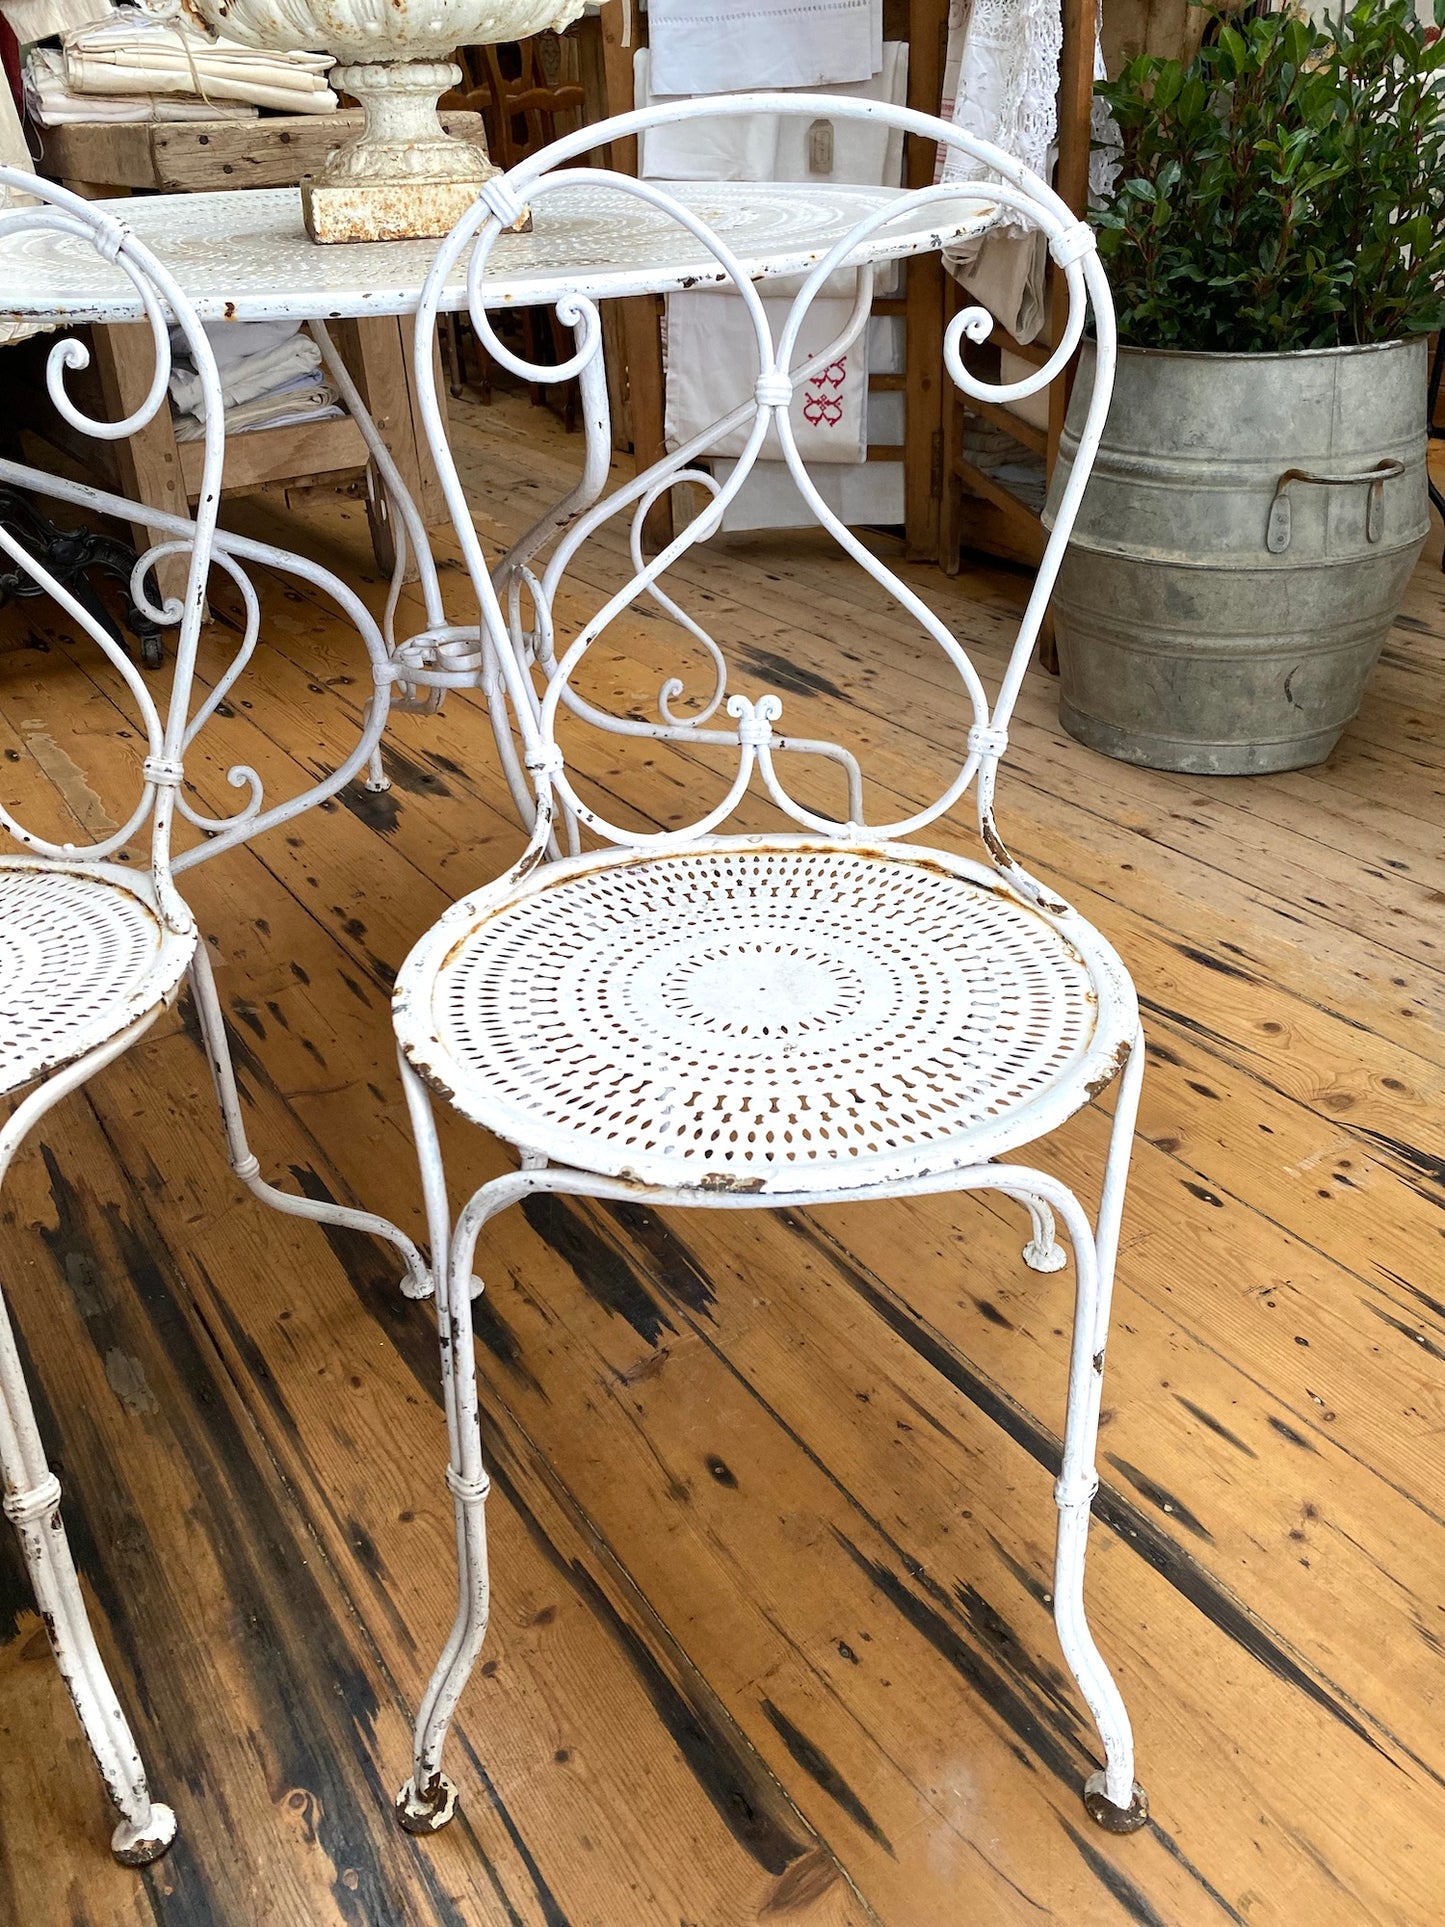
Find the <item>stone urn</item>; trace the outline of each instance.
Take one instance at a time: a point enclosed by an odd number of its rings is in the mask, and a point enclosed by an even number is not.
[[[463,77],[451,57],[457,47],[511,41],[569,25],[583,11],[583,0],[186,0],[215,33],[267,50],[329,52],[338,62],[329,77],[334,90],[355,96],[366,112],[363,131],[334,151],[320,172],[302,183],[304,217],[311,240],[322,243],[444,236],[474,201],[481,183],[496,172],[483,143],[457,139],[443,132],[437,109],[440,96]]]

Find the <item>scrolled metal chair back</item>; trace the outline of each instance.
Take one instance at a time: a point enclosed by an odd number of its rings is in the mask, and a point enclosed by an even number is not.
[[[1091,231],[1046,184],[1000,151],[935,117],[869,100],[763,94],[674,103],[629,114],[565,137],[484,187],[478,204],[441,245],[416,319],[416,377],[445,491],[480,609],[484,680],[496,720],[503,699],[511,722],[496,735],[516,799],[535,812],[534,852],[557,846],[559,816],[574,850],[584,829],[605,844],[660,850],[715,832],[731,817],[756,776],[784,818],[812,834],[849,843],[906,839],[944,816],[976,785],[978,828],[993,864],[1035,901],[1053,901],[1010,857],[993,822],[994,785],[1010,722],[1096,451],[1111,395],[1115,346],[1112,304]],[[874,270],[864,261],[846,325],[823,350],[804,356],[799,343],[813,301],[861,248],[885,254],[889,228],[904,215],[937,214],[939,234],[957,230],[961,204],[1013,210],[1042,232],[1068,289],[1066,328],[1043,364],[1012,384],[986,384],[963,364],[962,343],[986,341],[995,324],[982,306],[963,308],[945,331],[943,357],[951,378],[968,397],[1006,403],[1040,392],[1065,371],[1093,311],[1098,350],[1094,385],[1071,476],[1059,499],[1043,559],[997,691],[991,700],[969,655],[947,624],[848,528],[818,491],[798,446],[788,408],[797,386],[851,348],[869,321]],[[941,794],[892,821],[864,820],[860,771],[846,748],[779,734],[784,698],[730,691],[724,650],[659,584],[679,557],[714,534],[759,458],[771,430],[799,495],[841,549],[908,612],[951,664],[969,711],[966,751]],[[608,190],[659,211],[694,239],[717,264],[711,281],[734,289],[746,308],[759,363],[753,390],[734,410],[642,475],[601,499],[595,452],[607,423],[602,320],[588,293],[564,294],[555,311],[574,334],[575,352],[556,367],[528,364],[497,336],[486,302],[485,273],[499,236],[531,210],[540,226],[552,195],[577,187]],[[729,242],[665,185],[602,168],[567,165],[597,147],[670,123],[752,113],[877,121],[966,153],[994,177],[988,181],[940,184],[880,200],[807,269],[775,340],[758,290]],[[436,404],[431,337],[449,278],[469,247],[465,294],[472,322],[489,355],[532,383],[578,378],[593,429],[590,472],[558,511],[538,522],[495,570],[487,564]],[[684,826],[646,834],[613,822],[575,788],[556,731],[563,710],[617,734],[734,746],[737,766],[722,796]],[[657,722],[605,714],[576,689],[574,676],[589,650],[619,616],[646,596],[704,647],[715,673],[712,693],[685,717],[674,707],[683,685],[670,678],[657,695]],[[563,647],[556,638],[557,592],[578,549],[606,520],[630,508],[632,576]],[[782,750],[819,753],[842,765],[847,775],[848,814],[829,817],[795,797],[777,767]],[[683,480],[704,491],[702,511],[649,561],[643,556],[642,523],[659,494]],[[723,437],[742,433],[743,447],[723,482],[692,464]],[[430,677],[434,688],[448,681],[443,667]]]
[[[201,723],[213,712],[242,665],[239,660],[196,715],[191,714],[191,696],[221,489],[223,401],[214,355],[195,311],[169,271],[116,215],[47,181],[0,167],[0,238],[31,233],[59,234],[91,248],[125,276],[142,304],[152,339],[155,366],[147,393],[128,415],[113,421],[90,416],[74,403],[67,389],[67,376],[90,365],[90,350],[74,335],[60,339],[47,353],[45,377],[49,398],[70,428],[91,438],[117,442],[145,427],[168,402],[172,324],[180,330],[196,369],[206,407],[200,485],[191,534],[155,544],[138,558],[130,584],[133,599],[148,617],[176,628],[170,692],[160,699],[119,640],[12,533],[0,525],[0,551],[41,586],[120,675],[138,716],[145,741],[140,798],[123,824],[84,844],[60,843],[34,832],[0,799],[0,825],[30,855],[67,864],[104,861],[125,849],[149,825],[150,866],[158,909],[170,927],[189,928],[190,916],[172,886],[172,839],[176,813],[209,827],[182,792],[184,754]],[[188,556],[185,590],[181,598],[162,601],[152,590],[154,566],[176,553]],[[2,205],[11,192],[22,197],[15,205]],[[255,600],[247,583],[242,596]],[[5,464],[18,479],[24,472]]]
[[[188,914],[172,886],[175,876],[326,800],[365,771],[371,788],[385,788],[378,752],[395,686],[390,629],[408,553],[402,535],[385,616],[379,622],[355,591],[329,570],[301,555],[217,528],[223,464],[224,400],[214,354],[197,311],[169,270],[119,217],[48,182],[0,169],[0,188],[18,188],[27,202],[0,211],[0,235],[57,234],[93,249],[129,280],[151,329],[155,364],[148,392],[124,420],[97,420],[78,408],[65,388],[66,376],[88,365],[88,349],[74,337],[60,340],[48,353],[45,381],[57,411],[73,429],[95,438],[117,441],[144,427],[168,401],[173,332],[185,343],[199,380],[205,413],[199,487],[193,516],[173,515],[11,460],[0,458],[0,481],[75,506],[160,529],[163,535],[137,559],[130,581],[132,600],[152,621],[176,628],[169,692],[161,700],[119,641],[8,531],[0,526],[0,548],[52,597],[119,675],[140,719],[145,746],[140,798],[123,824],[87,844],[61,843],[36,833],[0,801],[0,826],[37,860],[98,863],[119,853],[148,829],[151,869],[161,914],[177,927],[188,925]],[[300,792],[267,802],[259,772],[243,762],[226,769],[226,781],[242,798],[228,814],[208,815],[185,786],[184,762],[199,733],[222,707],[255,654],[263,609],[251,572],[258,565],[321,591],[356,631],[369,663],[371,687],[356,744],[334,767]],[[205,603],[213,568],[232,584],[240,605],[240,639],[226,642],[227,657],[197,699],[198,654]],[[411,522],[429,613],[441,617],[434,570],[413,504],[402,498],[401,512]],[[187,558],[184,596],[163,600],[155,586],[155,566],[173,555]],[[347,399],[359,399],[322,326],[316,329],[323,356]],[[184,848],[173,848],[177,817],[194,833]],[[378,459],[394,468],[383,445]]]

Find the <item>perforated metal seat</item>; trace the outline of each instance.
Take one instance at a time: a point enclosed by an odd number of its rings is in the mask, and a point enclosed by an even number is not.
[[[465,1114],[511,1141],[572,1167],[659,1184],[764,1191],[862,1183],[980,1160],[1047,1131],[1116,1071],[1138,1024],[1127,976],[1104,940],[1078,918],[1051,920],[1015,898],[994,872],[910,848],[843,850],[772,838],[646,856],[618,851],[548,868],[505,896],[481,895],[456,906],[415,950],[397,981],[398,1034],[409,1060]]]
[[[106,1043],[173,998],[194,951],[194,937],[166,930],[157,914],[146,875],[108,864],[66,867],[19,858],[0,859],[0,1093],[12,1091]]]

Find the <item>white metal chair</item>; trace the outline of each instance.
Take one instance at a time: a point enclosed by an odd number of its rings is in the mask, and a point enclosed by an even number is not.
[[[848,328],[803,366],[797,336],[812,298],[860,249],[883,240],[901,202],[882,204],[811,269],[774,344],[756,291],[721,238],[659,185],[568,163],[591,147],[659,123],[718,113],[718,102],[696,101],[621,117],[564,139],[494,182],[440,250],[417,320],[416,369],[452,514],[478,602],[496,741],[532,824],[527,851],[502,878],[455,904],[413,949],[397,980],[394,1015],[432,1237],[461,1583],[458,1615],[419,1714],[412,1775],[397,1798],[402,1825],[426,1833],[451,1819],[457,1795],[440,1764],[448,1724],[486,1633],[489,1591],[471,1304],[477,1238],[502,1207],[539,1192],[724,1210],[994,1189],[1026,1206],[1033,1222],[1025,1260],[1045,1272],[1065,1263],[1053,1232],[1061,1219],[1076,1260],[1076,1304],[1060,1475],[1054,1612],[1063,1652],[1095,1719],[1106,1761],[1084,1788],[1087,1810],[1106,1829],[1131,1832],[1147,1820],[1126,1709],[1086,1625],[1083,1582],[1111,1288],[1144,1055],[1133,985],[1108,942],[1010,857],[994,821],[993,792],[1009,723],[1109,406],[1115,342],[1111,302],[1089,230],[1043,182],[946,122],[879,104],[805,95],[729,99],[729,111],[878,118],[984,158],[1004,185],[962,191],[1019,209],[1044,232],[1069,285],[1069,326],[1047,365],[1009,389],[984,388],[960,363],[960,336],[986,337],[990,317],[968,309],[949,328],[944,355],[953,380],[970,393],[1006,399],[1043,388],[1070,360],[1092,305],[1099,369],[1078,456],[1001,686],[992,703],[955,636],[827,510],[797,454],[787,410],[795,385],[848,348],[866,323],[871,275],[865,268]],[[529,537],[490,575],[432,395],[432,332],[446,274],[471,243],[470,317],[492,355],[533,379],[580,377],[588,419],[607,419],[598,311],[584,296],[558,303],[578,345],[563,367],[531,371],[494,338],[480,280],[495,237],[529,206],[541,231],[552,191],[581,179],[639,199],[702,239],[748,305],[756,333],[758,375],[727,424],[746,429],[746,450],[725,486],[690,467],[706,436],[583,512],[534,570]],[[654,585],[678,556],[713,534],[772,424],[797,486],[838,545],[909,610],[956,670],[971,722],[957,772],[940,797],[892,822],[865,822],[860,771],[843,745],[781,736],[782,699],[732,687],[721,648]],[[643,834],[612,822],[573,779],[556,728],[591,723],[625,738],[706,744],[737,759],[724,795],[685,829]],[[717,685],[688,713],[677,678],[663,684],[656,723],[602,712],[572,684],[583,657],[618,615],[647,594],[710,654]],[[1044,1170],[998,1160],[1046,1134],[1112,1085],[1118,1095],[1096,1227],[1069,1188]],[[555,639],[557,590],[581,544],[620,509],[631,509],[634,575],[566,645]],[[521,1169],[482,1185],[451,1220],[432,1108],[433,1095],[517,1148]],[[644,566],[639,525],[658,492],[685,476],[707,491],[704,512]],[[828,756],[847,776],[848,816],[833,818],[796,800],[780,768],[792,752]],[[906,843],[961,801],[974,785],[982,861]],[[722,833],[754,777],[786,821],[778,835]],[[937,205],[940,229],[962,192],[950,186],[904,197],[913,208]]]
[[[118,830],[90,844],[60,843],[35,833],[0,799],[0,824],[25,853],[0,852],[0,1095],[15,1098],[0,1130],[0,1182],[24,1138],[57,1103],[144,1034],[189,980],[221,1104],[232,1168],[254,1194],[283,1211],[388,1238],[403,1255],[406,1291],[421,1297],[431,1290],[428,1268],[413,1243],[387,1221],[349,1207],[288,1194],[265,1183],[245,1134],[221,1008],[205,949],[174,876],[321,801],[374,763],[392,683],[387,641],[359,598],[326,571],[279,550],[218,531],[224,410],[214,357],[195,311],[168,271],[112,214],[50,184],[0,167],[0,234],[48,230],[92,247],[129,279],[151,325],[157,363],[149,393],[130,418],[98,422],[77,409],[64,389],[67,371],[86,366],[87,350],[71,338],[51,349],[46,378],[53,403],[75,430],[109,440],[131,433],[167,404],[171,322],[181,329],[208,403],[203,480],[194,521],[162,514],[8,460],[0,462],[0,480],[85,507],[162,526],[169,536],[139,559],[130,587],[136,600],[155,621],[179,624],[171,682],[161,701],[110,631],[0,525],[0,551],[35,579],[118,671],[141,722],[146,747],[135,808]],[[246,570],[256,563],[302,576],[331,595],[357,626],[373,671],[373,700],[357,746],[339,767],[301,795],[264,808],[261,778],[245,766],[228,772],[245,799],[228,819],[205,816],[185,793],[183,757],[245,668],[259,637],[260,604]],[[0,1454],[5,1512],[17,1530],[42,1617],[89,1743],[120,1815],[111,1845],[122,1862],[141,1865],[164,1853],[176,1830],[171,1809],[152,1801],[136,1747],[94,1639],[60,1519],[60,1485],[47,1463],[8,1314],[0,1298]],[[214,565],[230,578],[241,595],[246,624],[232,659],[201,703],[191,701],[208,575]],[[185,597],[157,607],[145,588],[154,563],[173,553],[189,556]],[[127,865],[117,859],[145,841],[148,861]],[[173,836],[189,824],[191,847],[173,851]],[[3,208],[8,188],[34,202]]]

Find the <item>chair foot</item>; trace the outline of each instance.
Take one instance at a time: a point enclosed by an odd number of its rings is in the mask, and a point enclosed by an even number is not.
[[[1027,1266],[1037,1272],[1050,1273],[1063,1269],[1067,1261],[1066,1254],[1061,1246],[1051,1238],[1046,1243],[1033,1238],[1024,1246],[1022,1255]]]
[[[152,1803],[145,1821],[138,1825],[126,1819],[119,1821],[112,1835],[111,1848],[114,1858],[122,1865],[140,1867],[156,1861],[167,1852],[176,1835],[177,1824],[174,1812],[166,1804]]]
[[[1147,1825],[1149,1817],[1148,1796],[1137,1781],[1133,1783],[1131,1800],[1127,1807],[1120,1806],[1108,1797],[1106,1789],[1106,1773],[1101,1770],[1090,1775],[1083,1790],[1083,1802],[1091,1818],[1106,1831],[1116,1834],[1129,1834]]]
[[[453,1819],[457,1805],[457,1789],[446,1775],[438,1771],[432,1776],[423,1792],[418,1794],[414,1778],[409,1778],[400,1790],[395,1803],[400,1825],[410,1834],[423,1835],[437,1832]]]
[[[423,1261],[419,1253],[408,1257],[407,1269],[400,1282],[400,1288],[403,1295],[410,1299],[421,1300],[431,1298],[434,1294],[434,1281],[430,1266]]]

